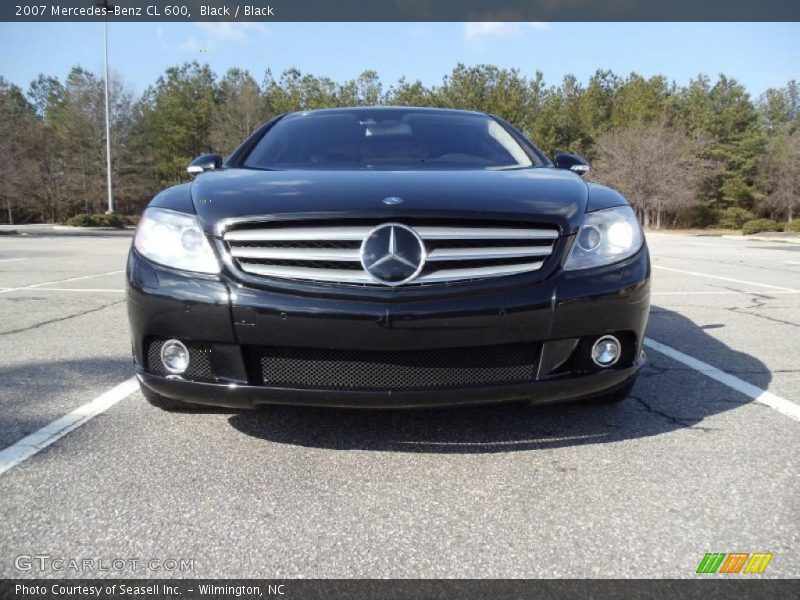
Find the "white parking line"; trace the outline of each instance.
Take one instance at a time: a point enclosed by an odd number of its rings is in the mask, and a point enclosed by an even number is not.
[[[726,281],[745,284],[760,287],[768,288],[776,290],[782,290],[788,292],[800,292],[800,290],[779,286],[726,277],[674,268],[657,265],[653,265],[653,268],[658,269],[691,275]]]
[[[785,295],[800,294],[800,290],[794,291],[788,291],[778,290],[767,292],[762,290],[754,291],[738,290],[734,291],[684,291],[662,292],[651,292],[651,296],[678,295],[727,295],[738,294],[742,295],[763,294],[769,293],[774,295],[781,294]]]
[[[85,293],[89,292],[108,293],[125,293],[125,289],[97,288],[43,288],[31,288],[38,292],[78,292]],[[0,287],[0,292],[6,291],[10,292],[15,291],[23,291],[29,288],[8,288]]]
[[[116,274],[123,273],[125,270],[116,270],[109,272],[76,277],[53,281],[45,282],[0,290],[0,294],[10,293],[11,292],[49,286],[56,284],[82,280],[99,277]]]
[[[136,377],[131,377],[100,396],[16,442],[0,452],[0,475],[29,458],[72,431],[108,409],[138,389],[138,383]]]
[[[644,345],[681,363],[718,382],[750,398],[756,402],[770,407],[800,423],[800,405],[764,390],[717,368],[671,347],[646,337]]]

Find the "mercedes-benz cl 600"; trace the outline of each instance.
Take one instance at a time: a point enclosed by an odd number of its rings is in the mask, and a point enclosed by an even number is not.
[[[320,110],[279,115],[260,127],[226,159],[214,154],[201,155],[188,166],[193,179],[156,194],[142,215],[127,262],[128,302],[135,369],[145,397],[161,408],[180,409],[199,404],[246,408],[272,403],[346,407],[421,407],[524,400],[539,403],[584,399],[615,401],[626,398],[644,361],[642,345],[649,308],[650,263],[643,232],[629,203],[615,190],[583,179],[589,166],[578,154],[558,153],[550,160],[512,124],[490,114],[442,109],[387,107]]]

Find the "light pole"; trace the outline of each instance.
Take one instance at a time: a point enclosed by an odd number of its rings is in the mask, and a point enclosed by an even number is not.
[[[104,29],[104,52],[105,80],[105,118],[106,140],[107,183],[108,209],[106,214],[114,214],[114,208],[112,186],[111,142],[110,129],[109,86],[108,36],[108,11],[113,10],[113,6],[106,0],[96,0],[94,4],[104,7],[106,11]]]

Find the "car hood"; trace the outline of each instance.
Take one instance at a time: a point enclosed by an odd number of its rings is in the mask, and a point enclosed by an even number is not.
[[[278,218],[304,218],[373,217],[377,218],[428,217],[506,219],[557,224],[564,234],[576,231],[586,210],[588,187],[576,174],[551,168],[531,168],[499,171],[385,171],[286,170],[266,171],[243,169],[228,169],[202,174],[191,184],[191,193],[196,212],[207,230],[211,231],[221,219],[254,216],[274,216]],[[381,201],[388,197],[401,197],[402,203],[387,205]]]

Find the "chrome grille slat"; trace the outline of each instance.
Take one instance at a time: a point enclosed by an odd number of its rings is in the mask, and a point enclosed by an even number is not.
[[[359,285],[380,285],[361,266],[360,244],[376,227],[390,220],[364,224],[364,220],[352,225],[340,221],[322,225],[310,225],[277,221],[269,224],[252,222],[239,224],[242,228],[223,233],[223,249],[228,253],[229,263],[245,277],[283,279]],[[515,275],[539,270],[555,249],[559,233],[555,227],[520,227],[520,222],[509,222],[509,227],[477,221],[475,225],[442,225],[429,223],[408,223],[426,246],[427,255],[422,272],[406,285],[446,283]]]
[[[353,261],[358,262],[360,258],[359,249],[296,248],[258,247],[239,247],[233,246],[230,253],[237,259],[262,259],[285,260],[332,261]]]
[[[419,226],[414,228],[423,240],[449,240],[472,239],[555,239],[559,236],[557,230],[542,229],[498,228],[469,227]]]
[[[269,277],[333,282],[338,283],[372,283],[371,278],[362,270],[327,269],[274,265],[247,264],[242,266],[247,272]]]
[[[225,234],[226,241],[280,241],[309,239],[345,241],[361,241],[373,228],[369,226],[338,226],[326,227],[321,226],[304,228],[290,227],[262,228],[231,231]],[[414,228],[423,240],[496,239],[556,239],[559,233],[554,230],[503,228],[422,226]]]
[[[480,267],[461,269],[449,269],[437,271],[418,277],[416,281],[423,283],[439,282],[471,279],[509,275],[538,270],[542,266],[543,262],[538,262],[534,263],[530,263],[501,266]]]
[[[549,256],[552,252],[552,246],[533,246],[529,247],[486,247],[464,248],[441,248],[433,250],[427,255],[427,261],[471,260],[487,260],[503,258],[528,257],[532,257]]]
[[[311,240],[340,241],[361,241],[373,228],[369,226],[297,227],[277,227],[273,228],[265,228],[236,230],[224,233],[224,239],[229,242],[233,242]]]

